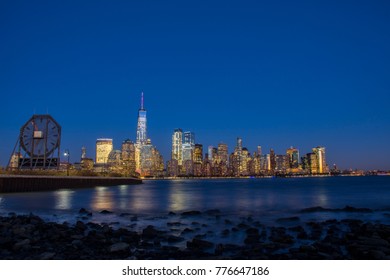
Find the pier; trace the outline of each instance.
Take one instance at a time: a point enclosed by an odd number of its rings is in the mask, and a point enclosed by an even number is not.
[[[109,186],[124,185],[139,184],[143,183],[141,179],[120,177],[95,177],[73,176],[42,176],[20,175],[0,175],[0,193],[28,192],[43,191],[50,191],[64,188],[71,189],[75,189],[99,186]]]

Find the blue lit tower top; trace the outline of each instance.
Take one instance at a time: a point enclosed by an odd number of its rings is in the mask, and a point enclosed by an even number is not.
[[[146,124],[147,120],[146,119],[146,111],[144,108],[144,95],[142,91],[141,96],[141,106],[138,112],[138,116],[137,133],[136,144],[140,144],[142,145],[146,143],[147,138],[146,127],[147,129]]]

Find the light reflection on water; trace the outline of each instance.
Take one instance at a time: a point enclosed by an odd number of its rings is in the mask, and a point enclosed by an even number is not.
[[[72,197],[74,193],[74,191],[66,190],[59,190],[54,192],[55,198],[55,209],[66,210],[72,209]]]
[[[114,201],[113,200],[113,190],[108,187],[104,187],[100,186],[102,187],[96,187],[94,192],[93,193],[92,201],[90,207],[95,211],[106,209],[107,210],[113,210]]]
[[[51,213],[57,211],[73,213],[83,208],[93,211],[109,210],[120,213],[124,212],[141,215],[146,214],[164,214],[170,211],[177,212],[196,210],[218,209],[227,213],[259,213],[263,215],[267,213],[290,213],[305,208],[319,206],[326,208],[342,208],[348,205],[356,207],[364,207],[376,209],[390,207],[390,177],[344,177],[338,178],[332,177],[330,178],[307,178],[273,179],[187,180],[155,180],[145,181],[140,185],[123,185],[111,187],[99,187],[87,189],[73,190],[65,189],[52,192],[23,193],[15,194],[1,194],[0,199],[0,212],[8,211],[41,212]]]

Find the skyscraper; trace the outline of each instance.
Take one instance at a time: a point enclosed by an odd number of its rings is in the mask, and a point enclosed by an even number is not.
[[[108,160],[108,157],[110,153],[113,149],[113,143],[112,139],[105,138],[101,138],[96,140],[96,163],[99,164],[107,164]]]
[[[138,111],[137,131],[136,135],[135,152],[135,158],[136,170],[140,175],[141,173],[141,154],[142,146],[146,144],[147,138],[147,128],[146,124],[147,122],[146,115],[146,111],[144,108],[144,95],[142,91],[141,95],[141,99],[140,108]]]
[[[184,137],[183,138],[183,144],[190,144],[192,146],[196,145],[195,144],[195,135],[194,133],[190,131],[187,131],[183,133]]]
[[[178,165],[181,166],[183,161],[183,133],[182,129],[178,128],[180,129],[175,129],[173,134],[172,137],[172,146],[171,159],[177,160],[178,161]]]
[[[289,163],[289,168],[294,169],[298,168],[299,166],[299,153],[298,149],[291,147],[288,149],[287,149],[286,153],[288,157]]]
[[[272,172],[275,171],[276,166],[276,162],[275,153],[273,149],[271,147],[270,152],[270,167]]]
[[[138,113],[137,133],[136,144],[141,144],[141,145],[146,143],[147,139],[147,124],[146,111],[144,108],[144,95],[142,91],[141,96],[141,104]]]
[[[321,174],[329,172],[328,169],[328,167],[326,163],[325,151],[325,147],[321,147],[319,146],[317,147],[312,149],[314,155],[316,156],[312,159],[315,159],[316,171],[316,173]],[[314,171],[314,168],[311,169]]]
[[[136,167],[135,158],[135,145],[131,140],[127,139],[128,140],[123,141],[121,149],[124,168],[125,174],[128,175],[134,176],[135,174]]]

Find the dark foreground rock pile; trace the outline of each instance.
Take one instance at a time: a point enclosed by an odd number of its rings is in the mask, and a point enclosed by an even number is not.
[[[160,230],[150,225],[146,227],[140,232],[132,231],[125,228],[114,229],[107,225],[101,225],[89,222],[78,221],[75,225],[46,222],[38,216],[32,215],[23,216],[11,215],[7,217],[0,217],[0,259],[176,259],[350,259],[390,259],[390,226],[382,224],[365,222],[358,220],[330,220],[323,222],[312,222],[290,227],[267,227],[258,223],[241,223],[236,225],[226,219],[226,225],[230,227],[222,231],[220,236],[224,236],[240,231],[244,236],[243,244],[214,243],[202,235],[192,237],[188,241],[182,236],[173,235],[169,230]],[[194,216],[200,213],[189,213]]]

